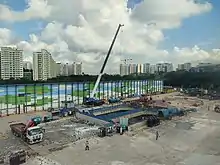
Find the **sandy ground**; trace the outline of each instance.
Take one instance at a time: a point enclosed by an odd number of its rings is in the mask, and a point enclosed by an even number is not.
[[[136,131],[122,135],[116,135],[112,137],[100,138],[88,138],[90,145],[90,151],[85,151],[85,139],[69,144],[67,148],[50,153],[45,153],[46,147],[43,146],[39,147],[34,147],[45,156],[32,158],[25,164],[28,165],[82,165],[220,165],[220,114],[207,110],[208,106],[214,105],[214,102],[207,101],[202,101],[205,103],[198,108],[198,112],[191,113],[184,117],[179,117],[172,120],[163,122],[160,126],[152,128],[143,127],[140,131]],[[161,95],[160,97],[166,97],[173,104],[180,107],[191,107],[191,104],[199,100],[194,98],[185,99],[180,96]],[[159,131],[160,136],[158,140],[155,139],[155,131]],[[8,125],[9,119],[3,121]],[[1,128],[3,131],[8,129],[5,126],[5,129]],[[61,136],[65,134],[56,133]],[[4,142],[0,139],[0,144]],[[136,134],[133,136],[130,134]]]
[[[84,147],[85,140],[82,140],[70,145],[65,149],[48,154],[45,158],[39,157],[26,164],[32,165],[36,165],[40,163],[36,162],[41,159],[42,164],[72,165],[74,164],[81,165],[211,165],[220,165],[220,114],[207,110],[207,104],[213,105],[209,101],[205,101],[204,105],[198,108],[199,112],[187,114],[188,116],[179,118],[175,118],[171,121],[164,122],[159,126],[151,129],[145,128],[138,132],[133,137],[127,134],[104,138],[97,138],[89,139],[90,145],[90,151],[85,151]],[[160,136],[159,140],[155,141],[155,133],[158,129]],[[186,105],[178,105],[181,106],[188,106]]]

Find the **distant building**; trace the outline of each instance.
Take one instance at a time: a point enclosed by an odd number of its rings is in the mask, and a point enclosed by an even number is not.
[[[150,65],[150,74],[155,74],[157,70],[157,69],[156,65]]]
[[[182,70],[189,71],[192,67],[191,63],[185,63],[181,64],[178,64],[178,66],[177,70]]]
[[[64,76],[77,75],[81,75],[82,73],[82,63],[73,62],[72,64],[67,64],[69,63],[64,64],[60,63],[57,63],[57,70],[58,76]]]
[[[137,73],[138,64],[129,64],[129,69],[128,74],[133,74]]]
[[[198,67],[202,67],[211,66],[214,64],[210,63],[200,63],[196,66]]]
[[[191,63],[184,63],[184,70],[189,71],[191,69],[192,65]]]
[[[143,68],[144,70],[143,64],[137,64],[137,73],[139,74],[143,73]]]
[[[68,72],[68,65],[69,67],[68,63],[64,64],[61,64],[60,67],[60,75],[63,76],[68,76],[69,75]]]
[[[178,66],[177,70],[184,70],[184,64],[178,64]]]
[[[25,69],[24,67],[23,72],[23,78],[27,80],[33,80],[33,70],[32,69],[28,70],[30,69]]]
[[[157,64],[156,65],[156,72],[164,72],[165,73],[174,71],[173,70],[173,64],[171,63],[159,63]]]
[[[82,62],[80,63],[74,63],[74,67],[75,65],[74,69],[75,75],[82,75]]]
[[[6,80],[11,78],[15,79],[19,79],[23,77],[23,50],[20,50],[16,48],[6,47],[1,47],[0,56],[0,73],[1,79]]]
[[[30,61],[23,61],[23,68],[26,69],[30,70],[33,69],[32,64]]]
[[[34,81],[41,80],[45,81],[52,78],[57,77],[57,65],[53,58],[52,57],[51,53],[44,49],[42,49],[42,50],[38,52],[34,52],[33,55],[33,79]]]
[[[56,74],[57,76],[61,76],[62,74],[62,64],[60,63],[56,63]]]
[[[190,72],[202,72],[203,70],[197,67],[191,67],[189,71]]]
[[[120,75],[122,76],[130,74],[129,73],[129,65],[127,64],[120,64]]]
[[[150,73],[150,63],[144,63],[143,66],[143,73]]]

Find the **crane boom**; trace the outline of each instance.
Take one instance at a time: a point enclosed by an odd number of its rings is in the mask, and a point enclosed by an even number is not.
[[[103,64],[97,79],[91,95],[92,99],[95,95],[96,91],[101,79],[106,65],[108,60],[113,47],[116,40],[118,34],[121,27],[125,25],[119,24],[116,32],[111,44],[106,57]]]

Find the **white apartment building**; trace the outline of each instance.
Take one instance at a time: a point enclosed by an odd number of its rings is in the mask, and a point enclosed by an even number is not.
[[[191,63],[184,63],[184,69],[188,71],[192,68],[192,67]]]
[[[143,66],[143,73],[150,73],[150,63],[144,63]]]
[[[56,72],[57,76],[61,76],[62,74],[62,64],[60,63],[56,63]]]
[[[181,64],[178,64],[178,66],[177,70],[184,70],[189,71],[192,67],[191,63],[185,63]]]
[[[80,63],[74,63],[75,67],[74,69],[75,71],[75,75],[82,75],[82,62]]]
[[[48,79],[55,77],[57,77],[57,65],[55,61],[53,59],[51,55],[47,50],[43,49],[39,52],[34,52],[33,55],[33,79],[34,81],[41,80],[46,81]]]
[[[138,74],[144,73],[143,72],[143,64],[137,64],[137,69],[136,70]]]
[[[71,64],[65,63],[67,64],[57,63],[57,69],[60,71],[58,71],[60,76],[64,76],[77,75],[81,75],[82,73],[82,63],[79,63],[75,62]]]
[[[150,65],[149,71],[150,69],[150,74],[155,74],[157,72],[157,68],[156,65]]]
[[[70,76],[71,75],[75,75],[75,68],[76,70],[75,65],[74,63],[69,65],[68,66],[68,75]]]
[[[129,69],[128,74],[132,74],[137,73],[137,64],[129,64]]]
[[[173,70],[173,64],[171,63],[160,63],[156,64],[156,72],[163,72],[167,73],[168,72],[172,72]]]
[[[69,67],[68,63],[64,64],[60,64],[60,75],[63,76],[68,76],[69,75],[68,72],[68,67]]]
[[[20,50],[16,48],[6,47],[1,47],[0,56],[0,67],[1,71],[0,72],[1,79],[6,80],[11,78],[18,79],[19,79],[23,77],[23,50]]]
[[[129,73],[129,65],[127,64],[120,64],[120,75],[122,76],[130,74]]]

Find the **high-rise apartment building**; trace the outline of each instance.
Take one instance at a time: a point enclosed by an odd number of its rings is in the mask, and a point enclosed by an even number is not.
[[[172,72],[173,70],[173,64],[171,63],[163,63],[163,72],[167,73],[168,72]]]
[[[160,63],[156,64],[156,72],[163,72],[167,73],[168,72],[172,72],[173,70],[173,64],[171,63]]]
[[[129,65],[127,64],[120,64],[120,75],[122,76],[130,74],[129,73]]]
[[[4,47],[2,47],[0,53],[0,73],[1,79],[6,80],[11,78],[18,79],[22,78],[23,76],[23,50],[20,50],[16,48]]]
[[[69,65],[68,66],[68,75],[71,76],[69,75],[74,75],[75,73],[75,64],[74,63]]]
[[[189,71],[192,67],[191,63],[184,63],[184,69],[187,71]]]
[[[82,75],[82,62],[81,63],[77,63],[73,64],[75,65],[74,71],[75,69],[75,75]]]
[[[185,63],[181,64],[178,64],[178,66],[177,70],[184,70],[189,71],[192,67],[191,63]]]
[[[42,80],[44,81],[51,78],[56,77],[57,77],[57,65],[55,61],[53,59],[51,55],[47,50],[43,49],[42,50],[38,52],[34,52],[33,55],[33,80]]]
[[[68,76],[69,75],[68,72],[68,67],[69,67],[68,63],[64,64],[61,64],[60,67],[60,75],[63,76]]]
[[[137,64],[137,73],[139,74],[143,73],[143,64]]]
[[[144,63],[143,66],[143,73],[150,73],[150,63]]]
[[[155,74],[157,72],[157,68],[156,65],[150,65],[150,74]]]
[[[133,74],[137,73],[137,64],[129,64],[129,69],[128,74]]]
[[[62,71],[61,73],[62,69],[62,64],[60,63],[56,63],[56,72],[57,76],[61,76],[62,75]]]
[[[178,66],[177,70],[184,70],[184,64],[178,64]]]
[[[77,75],[81,75],[82,73],[82,63],[79,63],[75,62],[71,64],[65,63],[67,64],[57,63],[57,68],[56,66],[57,70],[58,76],[64,76]]]

